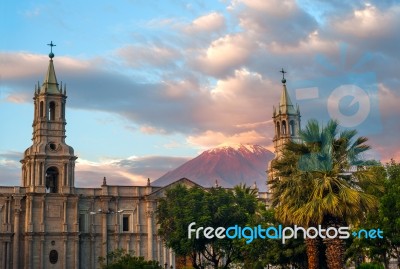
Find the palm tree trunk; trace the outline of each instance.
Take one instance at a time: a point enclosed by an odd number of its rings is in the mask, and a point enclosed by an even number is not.
[[[327,238],[323,240],[326,247],[326,253],[327,265],[329,269],[340,269],[344,268],[344,241],[340,239],[336,238],[332,238],[332,239]]]
[[[307,238],[306,240],[305,238],[306,244],[306,248],[308,263],[308,269],[317,269],[321,268],[318,266],[320,265],[319,260],[319,241],[320,240],[316,239]]]

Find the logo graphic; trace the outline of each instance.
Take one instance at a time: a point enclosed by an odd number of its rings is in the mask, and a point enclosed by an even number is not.
[[[330,71],[332,75],[328,77],[321,77],[308,81],[293,81],[288,89],[291,96],[295,98],[295,102],[298,103],[302,110],[302,114],[307,118],[311,118],[316,115],[320,116],[323,120],[332,119],[337,119],[342,127],[347,128],[356,128],[365,135],[379,133],[381,130],[377,84],[375,73],[371,72],[357,72],[360,68],[371,59],[371,54],[364,54],[355,65],[346,69],[346,58],[347,46],[341,45],[341,62],[339,66],[335,66],[329,62],[325,56],[318,55],[315,60],[326,70]]]
[[[223,227],[204,227],[192,228],[197,224],[193,222],[188,225],[188,238],[191,239],[193,238],[198,239],[202,238],[211,239],[215,238],[220,239],[228,238],[229,239],[245,239],[247,244],[253,242],[253,240],[258,238],[263,239],[280,239],[284,245],[287,239],[302,237],[305,239],[309,238],[313,239],[318,237],[322,239],[328,238],[332,239],[333,238],[346,239],[350,237],[350,235],[357,238],[368,238],[372,239],[379,238],[383,238],[383,231],[379,229],[373,229],[367,230],[363,229],[350,233],[350,228],[346,226],[342,227],[332,227],[324,228],[320,225],[317,227],[308,227],[307,229],[300,226],[295,225],[292,227],[283,227],[282,225],[274,226],[270,226],[265,228],[260,225],[252,227],[247,226],[243,227],[237,225],[231,226],[227,228]]]
[[[364,54],[355,64],[350,67],[346,66],[347,54],[347,45],[341,45],[340,52],[340,63],[336,66],[329,61],[325,56],[319,54],[316,58],[316,62],[325,70],[332,74],[330,77],[320,77],[307,81],[293,81],[288,86],[289,94],[300,107],[303,118],[310,119],[318,117],[318,121],[325,123],[332,119],[337,120],[341,129],[356,129],[360,135],[365,136],[380,133],[382,129],[380,116],[379,103],[377,84],[375,73],[371,72],[357,72],[372,58],[371,54]],[[302,169],[307,170],[311,169],[322,170],[331,169],[330,159],[319,160],[320,164],[316,167],[308,167],[307,163],[315,163],[320,156],[315,152],[316,156],[304,156]]]

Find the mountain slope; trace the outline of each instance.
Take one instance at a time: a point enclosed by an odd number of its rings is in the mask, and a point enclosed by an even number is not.
[[[253,186],[255,181],[260,191],[266,191],[266,173],[267,165],[274,157],[273,153],[261,146],[255,145],[238,145],[233,147],[221,147],[208,150],[191,160],[185,163],[176,169],[167,173],[151,184],[158,186],[165,186],[183,177],[185,177],[203,186],[208,187],[214,186],[217,179],[219,185],[223,187],[232,187],[244,182],[247,186]]]

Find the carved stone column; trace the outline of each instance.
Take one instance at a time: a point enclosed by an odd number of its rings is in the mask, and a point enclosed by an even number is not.
[[[153,254],[154,250],[153,245],[154,240],[153,239],[153,220],[154,212],[151,204],[150,203],[152,202],[149,202],[148,210],[146,211],[147,219],[147,240],[148,238],[147,247],[147,256],[148,260],[153,260]]]
[[[14,223],[14,227],[13,248],[13,269],[20,269],[19,262],[21,253],[20,252],[20,247],[19,249],[20,243],[20,223],[21,203],[22,195],[14,195]],[[30,257],[26,257],[27,260]]]

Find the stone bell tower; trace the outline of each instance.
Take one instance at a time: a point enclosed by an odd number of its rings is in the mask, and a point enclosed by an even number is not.
[[[22,165],[22,186],[27,188],[27,192],[46,193],[62,193],[67,194],[73,192],[74,182],[74,172],[76,156],[72,147],[68,146],[65,141],[66,135],[66,129],[65,106],[67,97],[66,94],[66,86],[58,85],[53,61],[54,55],[51,49],[55,46],[52,42],[48,45],[51,47],[50,58],[47,72],[42,85],[35,86],[34,99],[34,112],[32,145],[24,153],[24,157],[21,161]]]
[[[300,122],[301,115],[300,114],[300,110],[298,106],[294,107],[287,90],[286,84],[285,73],[287,72],[282,69],[281,72],[283,77],[281,81],[282,83],[282,89],[280,101],[278,107],[273,106],[273,114],[272,118],[273,120],[275,133],[273,138],[275,158],[269,162],[267,170],[268,175],[267,178],[267,204],[271,198],[272,193],[271,191],[270,180],[276,178],[276,172],[272,168],[273,164],[280,158],[281,158],[283,150],[286,144],[290,141],[294,141],[299,142],[301,141],[299,133],[301,127]]]
[[[298,106],[295,108],[293,105],[287,90],[286,84],[286,80],[284,76],[286,72],[282,69],[280,72],[283,74],[282,83],[282,90],[280,102],[278,108],[273,107],[273,120],[275,128],[275,134],[273,140],[276,157],[274,158],[276,159],[280,157],[285,144],[292,140],[293,141],[300,141],[299,133],[300,129],[300,117],[301,119],[300,111]]]

